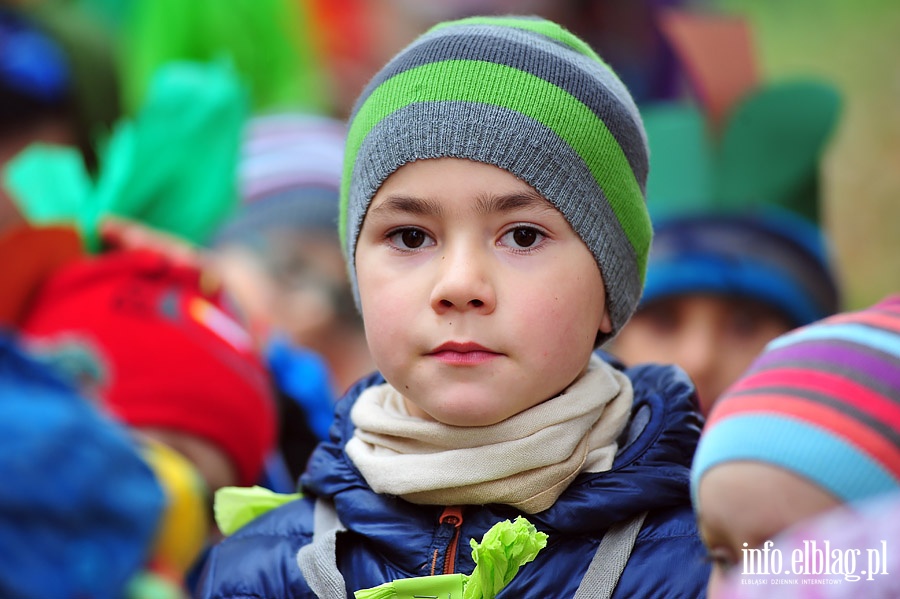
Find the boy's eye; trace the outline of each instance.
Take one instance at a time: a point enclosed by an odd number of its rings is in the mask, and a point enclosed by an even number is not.
[[[420,229],[414,228],[405,228],[391,232],[388,237],[392,244],[401,249],[418,249],[424,246],[433,245],[433,241],[425,232]]]
[[[541,240],[544,236],[542,232],[536,228],[528,226],[518,226],[505,233],[501,238],[501,244],[517,248],[528,248],[533,246]]]

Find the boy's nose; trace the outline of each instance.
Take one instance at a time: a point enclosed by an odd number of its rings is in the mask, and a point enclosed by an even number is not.
[[[472,252],[456,251],[442,254],[439,274],[432,292],[431,303],[433,309],[440,314],[452,310],[463,311],[474,310],[488,314],[494,310],[496,302],[496,293],[490,278],[486,257],[476,255]]]

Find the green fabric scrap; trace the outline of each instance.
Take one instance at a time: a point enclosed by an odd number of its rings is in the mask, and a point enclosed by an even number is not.
[[[495,525],[485,533],[481,543],[471,540],[472,557],[476,565],[471,575],[456,574],[420,577],[393,581],[373,588],[356,591],[354,595],[356,599],[409,599],[413,597],[437,596],[443,599],[492,599],[511,582],[522,566],[534,560],[537,554],[546,546],[548,535],[539,531],[527,520],[519,515],[514,522],[506,520]]]
[[[442,599],[463,599],[466,576],[462,574],[448,574],[396,580],[370,589],[361,590],[354,593],[355,599],[409,599],[427,597],[434,597]]]
[[[832,87],[816,81],[796,80],[769,85],[750,95],[734,107],[721,142],[717,187],[720,200],[726,207],[737,206],[756,200],[786,208],[815,222],[819,221],[819,174],[820,162],[839,116],[840,98]]]
[[[4,183],[25,216],[32,223],[73,222],[78,225],[89,251],[100,251],[98,227],[105,216],[116,215],[140,222],[150,227],[182,238],[196,245],[205,245],[222,222],[231,215],[238,203],[237,166],[243,129],[248,109],[246,92],[230,65],[224,62],[202,63],[170,63],[157,72],[147,103],[134,119],[119,121],[108,141],[99,148],[99,166],[96,178],[91,178],[76,148],[31,146],[6,166]]]
[[[161,66],[173,60],[206,61],[219,56],[227,57],[248,87],[254,112],[290,110],[327,114],[332,103],[325,64],[314,43],[313,19],[305,2],[285,0],[131,0],[132,8],[123,27],[122,77],[125,102],[128,111],[144,103],[151,75]]]
[[[480,544],[471,539],[472,555],[476,565],[465,587],[464,599],[492,599],[515,577],[521,566],[533,561],[539,552],[546,546],[548,535],[539,531],[527,520],[519,515],[513,523],[507,520],[495,525],[487,531]]]
[[[642,116],[650,144],[651,168],[646,190],[648,208],[653,216],[657,218],[673,213],[700,212],[708,211],[715,202],[714,187],[715,152],[704,116],[697,107],[675,103],[660,103],[642,109]]]
[[[91,219],[87,209],[92,182],[79,152],[73,148],[36,143],[28,147],[6,166],[4,173],[4,185],[11,193],[21,213],[30,224],[39,225],[67,224],[75,220],[84,226],[78,227],[83,230]]]
[[[303,495],[299,493],[288,494],[278,493],[259,486],[251,487],[223,487],[216,491],[214,498],[214,516],[219,529],[226,536],[230,535],[260,516],[284,504],[300,499]]]
[[[643,106],[641,110],[650,146],[650,172],[647,185],[647,205],[654,218],[691,214],[741,212],[772,209],[786,209],[815,223],[820,223],[820,204],[819,173],[821,161],[839,118],[841,103],[837,90],[825,83],[809,80],[795,80],[769,84],[753,90],[738,102],[727,115],[719,136],[714,136],[698,107],[685,103],[659,103]]]

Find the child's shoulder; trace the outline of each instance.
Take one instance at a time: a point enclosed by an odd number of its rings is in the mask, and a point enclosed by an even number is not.
[[[610,365],[624,373],[632,383],[636,402],[649,396],[658,396],[667,401],[672,410],[697,410],[696,390],[694,385],[687,373],[677,365],[649,363],[628,367],[614,355],[598,348],[594,353]]]
[[[619,449],[612,469],[619,471],[634,464],[648,470],[653,464],[678,464],[689,468],[691,458],[696,448],[703,425],[694,385],[683,369],[677,366],[660,364],[643,364],[627,368],[613,356],[598,349],[597,354],[613,367],[622,371],[631,382],[634,396],[631,417],[619,440]]]
[[[258,517],[212,548],[207,558],[201,578],[201,584],[195,595],[204,599],[223,599],[233,597],[262,596],[256,594],[265,589],[269,596],[290,597],[315,597],[296,568],[296,575],[284,575],[292,570],[283,566],[295,562],[297,551],[312,540],[314,499],[305,497],[285,504]]]
[[[305,542],[311,537],[315,502],[313,497],[301,496],[297,499],[283,504],[260,515],[247,524],[236,531],[223,542],[228,542],[234,539],[247,539],[257,537],[276,537],[299,538]]]

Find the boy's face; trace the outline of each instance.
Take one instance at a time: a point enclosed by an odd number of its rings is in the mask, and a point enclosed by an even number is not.
[[[613,351],[628,365],[648,362],[673,363],[682,367],[695,383],[703,414],[708,415],[710,409],[719,396],[746,370],[768,342],[791,328],[787,320],[770,308],[753,300],[696,294],[661,299],[639,310],[632,318],[615,339]]]
[[[585,370],[599,330],[611,331],[602,278],[593,256],[559,211],[527,184],[498,167],[462,159],[444,158],[407,163],[388,178],[371,201],[356,247],[356,267],[361,304],[368,342],[378,369],[404,397],[411,414],[458,426],[483,426],[497,423],[560,393]]]
[[[808,480],[790,472],[772,465],[748,461],[744,462],[731,462],[711,468],[701,479],[698,490],[697,513],[699,531],[712,562],[708,594],[711,599],[715,599],[725,576],[732,573],[741,574],[745,550],[763,548],[765,542],[792,525],[817,514],[841,505],[836,498]]]

